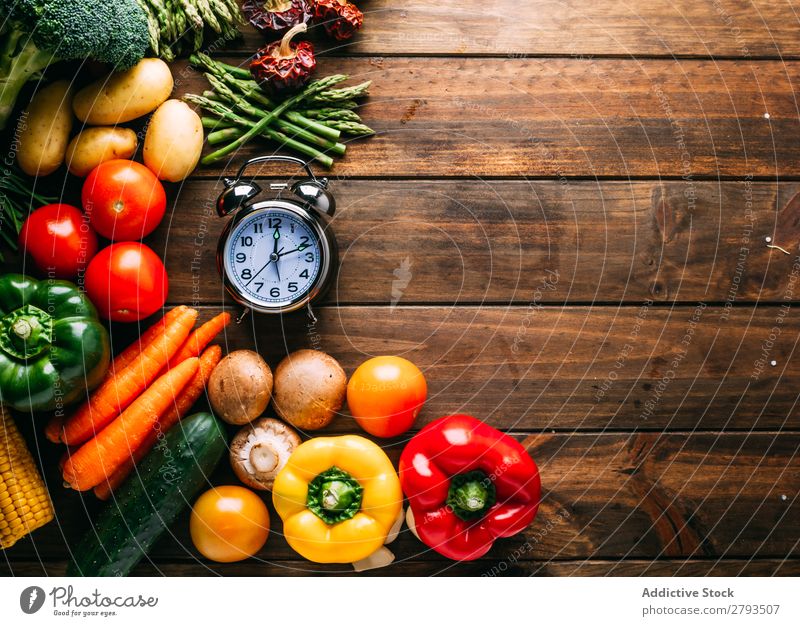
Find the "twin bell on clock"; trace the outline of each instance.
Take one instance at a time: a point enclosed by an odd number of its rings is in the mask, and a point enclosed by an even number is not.
[[[217,212],[222,217],[233,215],[220,237],[217,252],[217,263],[225,288],[238,303],[257,312],[268,313],[287,313],[311,304],[322,296],[334,278],[338,261],[336,240],[328,221],[335,211],[335,200],[329,191],[327,179],[315,177],[307,163],[294,157],[274,155],[253,158],[244,163],[234,178],[224,178],[225,188],[217,200]],[[266,161],[281,161],[294,163],[303,167],[308,177],[299,180],[290,187],[286,184],[270,185],[271,190],[291,190],[291,197],[257,199],[263,190],[254,182],[243,178],[245,168]]]

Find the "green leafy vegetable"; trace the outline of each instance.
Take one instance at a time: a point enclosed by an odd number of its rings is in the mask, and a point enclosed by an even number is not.
[[[94,0],[0,0],[0,125],[0,129],[4,128],[13,110],[18,94],[27,81],[39,78],[43,70],[52,63],[62,60],[84,60],[88,58],[111,64],[117,69],[126,69],[142,59],[149,45],[148,25],[145,13],[135,0],[105,0],[101,3]]]

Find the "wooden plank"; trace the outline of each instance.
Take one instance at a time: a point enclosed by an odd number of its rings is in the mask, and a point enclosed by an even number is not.
[[[494,0],[489,7],[448,0],[433,3],[422,0],[408,0],[400,4],[387,0],[373,0],[362,8],[366,15],[363,30],[350,43],[333,42],[323,37],[317,37],[317,51],[330,51],[337,54],[425,54],[510,56],[517,55],[635,55],[766,56],[800,56],[800,35],[795,8],[790,0],[717,0],[713,2],[677,3],[670,0],[655,0],[648,2],[601,0],[589,3],[578,0],[528,0],[522,3],[511,0]],[[263,38],[253,29],[245,27],[245,40],[237,47],[250,53],[263,44]]]
[[[670,576],[800,576],[800,561],[776,559],[731,559],[719,560],[675,559],[650,561],[626,559],[618,561],[519,561],[505,568],[495,577],[518,576]],[[137,566],[132,576],[307,576],[309,563],[303,561],[263,562],[249,560],[233,565],[225,565],[210,563],[150,563]],[[317,565],[313,574],[333,576],[451,576],[486,576],[483,562],[459,564],[457,572],[452,572],[450,567],[441,563],[428,561],[397,561],[389,567],[358,574],[335,565]],[[67,561],[24,561],[0,564],[0,576],[64,576],[67,566]]]
[[[523,441],[542,469],[543,501],[536,523],[522,535],[498,542],[482,561],[464,567],[464,573],[496,575],[524,560],[553,561],[592,558],[792,558],[800,556],[800,501],[797,496],[800,479],[797,436],[776,434],[565,434],[529,436]],[[89,528],[88,516],[95,515],[99,504],[89,495],[83,503],[79,495],[62,489],[53,447],[49,445],[44,465],[57,513],[57,521],[3,553],[10,562],[67,559],[66,540],[72,547]],[[193,562],[202,573],[205,564],[198,561],[188,535],[188,518],[185,514],[153,551],[157,562]],[[426,548],[405,529],[392,547],[399,561],[434,561],[442,573],[457,575],[463,566],[449,563]],[[281,522],[273,512],[273,534],[255,562],[274,563],[298,558],[281,537]],[[214,485],[236,482],[225,460],[210,479]],[[400,447],[394,445],[386,451],[396,463]],[[326,570],[308,562],[306,572]],[[237,572],[235,564],[225,571]]]
[[[410,359],[424,369],[430,396],[417,422],[418,427],[446,413],[465,412],[484,417],[499,428],[517,430],[661,430],[771,429],[800,430],[797,390],[800,385],[800,362],[794,356],[800,330],[800,319],[785,307],[699,307],[526,307],[346,307],[317,309],[318,323],[313,325],[303,313],[281,319],[257,315],[229,328],[221,341],[226,350],[257,349],[274,369],[287,352],[306,347],[321,349],[337,357],[349,375],[371,354],[398,354]],[[117,349],[126,346],[137,327],[115,325],[111,332]],[[338,418],[325,431],[334,434],[354,429],[349,417]],[[205,308],[201,319],[213,316],[219,309]]]
[[[402,181],[340,180],[332,184],[339,208],[332,225],[340,246],[341,273],[326,302],[341,304],[467,303],[590,302],[691,302],[702,301],[734,302],[799,300],[800,290],[792,287],[794,257],[768,248],[763,238],[770,236],[785,249],[796,250],[800,244],[800,229],[791,225],[800,208],[797,183],[691,182],[485,181]],[[213,203],[221,189],[219,182],[191,180],[173,191],[174,217],[147,241],[164,257],[170,278],[170,302],[216,303],[226,299],[216,269],[216,246],[225,222],[214,213]]]
[[[800,385],[800,361],[793,357],[800,332],[800,319],[786,307],[656,307],[543,307],[535,305],[507,307],[344,307],[317,309],[317,325],[301,313],[284,317],[252,316],[243,324],[229,327],[224,340],[226,350],[256,348],[274,368],[287,352],[306,347],[321,349],[337,357],[349,375],[371,354],[396,354],[411,359],[425,371],[430,397],[419,418],[418,426],[447,413],[466,412],[484,417],[500,428],[521,430],[576,429],[800,429],[796,390]],[[136,328],[116,324],[111,332],[118,347],[126,346]],[[339,418],[328,429],[334,433],[353,428],[348,418]],[[214,307],[203,309],[203,319],[220,311]]]
[[[754,61],[638,60],[429,58],[422,64],[418,58],[327,58],[319,62],[319,76],[340,71],[351,75],[354,81],[373,80],[372,96],[362,111],[366,122],[375,128],[379,136],[359,141],[334,168],[335,175],[379,177],[586,177],[696,177],[794,176],[800,168],[800,156],[795,148],[800,135],[800,124],[794,99],[787,96],[800,79],[800,62]],[[180,62],[174,65],[178,95],[207,90],[206,79]],[[246,157],[270,152],[273,146],[252,142],[232,156],[236,167]],[[224,161],[197,173],[215,177],[232,168]]]

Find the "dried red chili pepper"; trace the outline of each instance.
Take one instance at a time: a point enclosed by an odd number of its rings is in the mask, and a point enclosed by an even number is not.
[[[250,64],[250,70],[255,80],[259,82],[264,90],[271,95],[280,95],[296,91],[305,85],[309,80],[316,64],[312,43],[306,42],[291,43],[291,39],[297,34],[306,30],[306,25],[302,23],[295,26],[288,31],[279,42],[275,42],[260,49]]]
[[[321,22],[329,35],[339,41],[350,39],[356,31],[360,29],[363,23],[363,14],[355,5],[345,0],[315,0],[315,21]]]
[[[308,23],[312,18],[314,13],[313,0],[245,0],[242,4],[242,11],[245,17],[253,26],[272,39],[283,34],[297,24]]]

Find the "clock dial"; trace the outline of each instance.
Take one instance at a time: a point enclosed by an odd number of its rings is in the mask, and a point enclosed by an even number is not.
[[[300,217],[284,209],[273,208],[256,211],[245,217],[232,229],[225,246],[225,270],[232,287],[246,299],[262,307],[281,308],[305,298],[317,282],[322,264],[320,244],[313,227]]]

